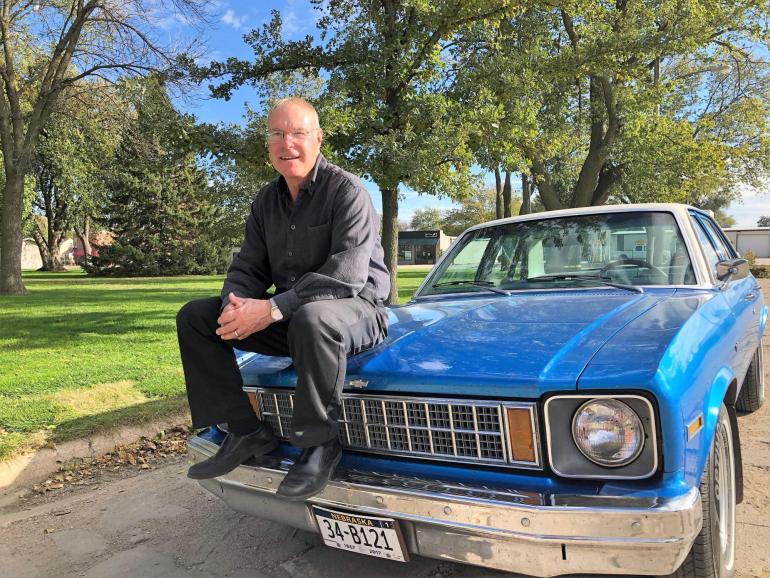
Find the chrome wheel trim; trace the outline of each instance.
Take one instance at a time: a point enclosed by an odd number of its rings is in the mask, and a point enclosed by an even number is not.
[[[714,453],[714,498],[717,502],[716,513],[718,517],[719,549],[720,558],[724,565],[726,570],[730,571],[733,567],[735,562],[735,512],[736,508],[735,483],[735,462],[732,448],[733,441],[731,427],[728,419],[720,419],[717,425]]]

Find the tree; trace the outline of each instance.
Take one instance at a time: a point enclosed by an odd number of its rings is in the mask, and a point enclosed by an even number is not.
[[[757,223],[757,227],[770,227],[770,216],[762,216],[758,219]]]
[[[32,165],[32,174],[35,179],[35,197],[33,202],[29,229],[40,251],[44,270],[57,271],[63,268],[60,258],[60,245],[76,224],[90,218],[98,195],[103,192],[103,176],[101,172],[107,160],[111,158],[128,117],[128,111],[124,101],[115,93],[113,98],[105,98],[104,92],[117,92],[99,83],[90,83],[87,90],[79,86],[79,97],[62,100],[41,132]],[[88,244],[88,235],[81,235],[84,246]]]
[[[231,59],[226,62],[216,62],[202,69],[189,64],[199,78],[228,78],[213,89],[214,96],[228,98],[233,89],[246,83],[258,83],[281,73],[300,71],[326,78],[322,98],[317,100],[331,147],[351,170],[372,179],[381,190],[383,210],[382,242],[391,276],[390,302],[397,301],[397,234],[399,189],[403,184],[424,193],[453,196],[468,190],[470,183],[469,169],[473,159],[468,144],[483,112],[473,103],[458,102],[444,89],[457,72],[449,59],[452,39],[460,29],[473,23],[490,23],[512,13],[515,3],[511,0],[484,1],[468,0],[428,4],[395,0],[378,4],[356,0],[331,0],[313,4],[322,14],[318,22],[319,42],[309,36],[302,41],[287,41],[282,38],[280,15],[276,12],[269,24],[246,35],[245,39],[254,51],[254,63]]]
[[[158,1],[150,11],[142,0],[3,0],[0,4],[0,37],[2,41],[0,60],[0,148],[2,148],[5,178],[2,217],[0,224],[0,293],[24,293],[21,277],[21,257],[24,178],[30,171],[38,138],[59,100],[80,81],[87,78],[113,80],[117,74],[142,75],[152,70],[169,69],[173,63],[174,51],[162,45],[152,37],[153,21],[164,4]],[[191,19],[200,15],[199,0],[172,0],[168,4]]]
[[[731,216],[727,214],[721,209],[714,212],[714,217],[718,224],[723,228],[727,228],[735,226],[736,220]]]
[[[617,201],[672,200],[693,202],[709,195],[723,196],[737,181],[753,181],[770,166],[768,150],[768,90],[767,65],[761,57],[767,0],[744,0],[720,5],[702,0],[683,4],[675,0],[605,3],[587,0],[558,4],[536,3],[522,15],[501,23],[498,29],[474,29],[456,47],[463,56],[463,88],[475,87],[481,105],[497,104],[498,115],[485,130],[492,150],[509,141],[524,160],[522,172],[534,182],[541,202],[547,209],[602,204],[611,198]],[[516,154],[506,152],[510,167],[520,164]]]
[[[456,236],[471,226],[496,219],[496,189],[484,189],[477,191],[468,198],[462,201],[459,208],[448,211],[442,222],[442,228],[447,235]],[[517,212],[521,201],[516,197],[512,197],[509,206],[509,210],[515,213]]]
[[[421,209],[416,209],[410,221],[410,228],[413,230],[437,230],[442,228],[442,222],[444,218],[444,212],[434,206]]]
[[[195,146],[188,135],[194,132],[192,117],[180,115],[171,105],[162,83],[154,78],[144,83],[146,89],[136,104],[137,118],[125,132],[107,176],[108,202],[104,210],[104,223],[114,236],[113,243],[99,247],[99,256],[93,258],[88,270],[94,274],[125,276],[147,275],[154,276],[222,272],[227,262],[229,243],[215,235],[218,212],[209,190],[207,174],[198,164],[193,150]]]

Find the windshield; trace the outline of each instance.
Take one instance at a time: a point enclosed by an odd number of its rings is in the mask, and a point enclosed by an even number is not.
[[[696,283],[691,263],[682,237],[673,215],[665,212],[628,212],[553,218],[494,225],[465,234],[432,274],[418,296],[465,292],[488,292],[495,289],[509,291],[546,288],[611,286],[618,288],[636,288],[643,286],[691,285]]]

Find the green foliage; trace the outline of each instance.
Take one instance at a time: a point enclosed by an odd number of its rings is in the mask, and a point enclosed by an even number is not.
[[[761,216],[757,221],[757,226],[760,227],[770,227],[770,216]]]
[[[736,224],[736,220],[731,216],[726,213],[723,208],[719,208],[714,211],[714,217],[718,224],[723,228],[728,228],[732,227]]]
[[[443,220],[442,227],[446,235],[457,236],[470,226],[495,219],[495,192],[492,188],[479,191],[462,202],[460,208],[449,210]],[[517,214],[521,200],[515,197],[512,201],[512,214]]]
[[[461,201],[459,207],[445,211],[432,207],[416,210],[410,224],[411,228],[417,230],[435,230],[439,229],[449,236],[457,236],[471,226],[496,219],[495,204],[495,192],[492,188],[483,190],[477,190],[471,195]],[[522,200],[515,196],[512,200],[512,213],[517,214]]]
[[[75,226],[84,216],[93,214],[97,203],[104,197],[103,170],[112,157],[129,115],[128,106],[114,87],[95,82],[87,83],[83,82],[72,88],[50,117],[39,138],[35,151],[31,175],[34,179],[34,197],[26,229],[38,245],[43,257],[43,270],[60,270],[63,266],[59,259],[59,246]]]
[[[754,267],[755,266],[756,258],[756,254],[750,249],[746,251],[746,252],[743,256],[747,261],[750,267]]]
[[[88,267],[93,274],[120,276],[198,274],[224,271],[229,255],[230,241],[217,238],[215,228],[219,213],[209,190],[206,173],[198,165],[187,135],[193,119],[180,115],[172,106],[161,83],[150,79],[138,103],[136,121],[126,130],[106,178],[106,187],[110,192],[105,211],[104,225],[114,235],[112,243],[98,247],[99,254]]]
[[[494,28],[473,27],[460,36],[456,51],[464,58],[457,88],[477,97],[480,107],[493,107],[498,115],[482,131],[476,157],[483,166],[522,170],[533,175],[541,202],[549,209],[607,202],[681,201],[718,208],[730,202],[736,182],[755,182],[770,169],[769,89],[767,61],[760,56],[767,50],[767,0],[744,0],[727,3],[671,0],[605,3],[591,0],[558,4],[534,2],[526,11]]]
[[[410,228],[414,230],[434,230],[441,229],[443,225],[444,214],[441,210],[435,207],[433,207],[416,209],[410,222]]]
[[[763,266],[754,266],[750,268],[752,275],[756,278],[770,278],[770,266]]]
[[[0,293],[21,294],[25,292],[21,277],[21,251],[24,220],[27,214],[23,207],[25,177],[30,173],[38,139],[50,118],[62,101],[82,95],[70,91],[85,79],[96,78],[109,83],[117,80],[121,73],[131,76],[139,76],[154,70],[169,72],[169,66],[175,63],[175,51],[161,43],[155,15],[169,7],[190,25],[201,16],[202,0],[158,0],[149,11],[144,2],[133,0],[74,1],[66,0],[26,2],[7,0],[0,15],[3,43],[3,55],[0,59],[0,76],[3,80],[0,95],[0,139],[4,153],[5,185],[3,190],[0,229],[0,251],[4,255],[0,265]]]

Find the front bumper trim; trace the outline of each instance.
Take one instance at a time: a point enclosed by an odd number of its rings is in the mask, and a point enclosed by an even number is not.
[[[702,525],[700,495],[696,488],[672,500],[545,494],[512,491],[507,489],[467,486],[339,468],[322,492],[307,501],[326,507],[399,520],[409,552],[418,555],[545,577],[572,573],[657,575],[673,573],[685,558]],[[221,498],[235,510],[314,532],[319,532],[307,503],[287,502],[274,494],[292,462],[266,456],[259,464],[241,466],[223,477],[201,481],[202,486]],[[219,446],[198,436],[187,442],[192,462],[200,461],[214,454]]]

